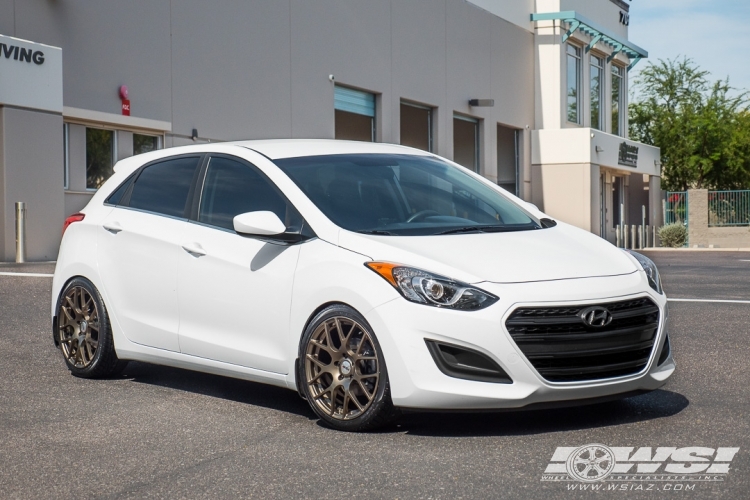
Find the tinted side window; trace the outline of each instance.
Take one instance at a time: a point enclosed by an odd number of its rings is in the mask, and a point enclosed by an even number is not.
[[[172,159],[151,165],[145,168],[135,181],[130,197],[129,206],[135,208],[177,217],[184,217],[186,203],[195,171],[199,161],[198,157]]]
[[[121,202],[125,193],[133,180],[132,174],[128,179],[121,184],[106,200],[105,203],[115,205],[119,205]]]
[[[301,223],[301,218],[294,208],[290,206],[274,185],[252,166],[226,158],[212,157],[209,162],[200,203],[198,222],[233,230],[233,218],[242,213],[254,211],[272,211],[291,229]]]

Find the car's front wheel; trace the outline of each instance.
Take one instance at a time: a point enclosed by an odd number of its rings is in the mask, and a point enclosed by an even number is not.
[[[74,278],[63,290],[58,300],[57,310],[56,339],[69,370],[76,376],[86,378],[101,378],[111,376],[122,370],[127,362],[119,360],[116,354],[109,318],[103,301],[96,287],[86,278]]]
[[[302,391],[314,411],[328,426],[345,431],[363,431],[382,426],[391,421],[397,414],[391,401],[389,381],[381,349],[377,339],[365,319],[352,308],[342,305],[334,305],[320,312],[310,323],[303,336],[300,348]]]

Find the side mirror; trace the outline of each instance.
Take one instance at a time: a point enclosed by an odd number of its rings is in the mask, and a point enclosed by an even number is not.
[[[233,218],[233,226],[236,232],[243,235],[270,236],[278,235],[286,231],[286,227],[275,213],[268,211],[257,211],[239,214]]]

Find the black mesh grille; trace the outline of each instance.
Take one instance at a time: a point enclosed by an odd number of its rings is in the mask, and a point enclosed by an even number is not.
[[[629,375],[643,370],[647,364],[653,348],[659,321],[659,309],[649,298],[641,298],[624,301],[566,307],[546,307],[520,308],[514,311],[506,321],[506,328],[522,352],[545,379],[556,382],[581,381]],[[604,307],[612,314],[612,321],[607,326],[599,327],[587,326],[581,318],[581,311],[594,306]]]

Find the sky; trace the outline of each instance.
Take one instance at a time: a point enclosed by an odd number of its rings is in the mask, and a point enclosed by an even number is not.
[[[631,0],[629,40],[649,52],[649,59],[640,61],[631,74],[631,80],[650,60],[669,59],[685,55],[694,60],[701,69],[709,71],[711,81],[728,78],[732,87],[750,90],[750,0]]]

